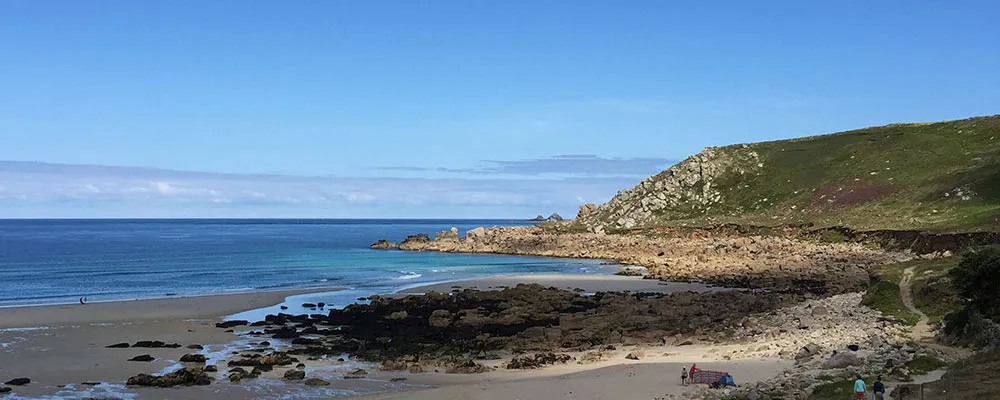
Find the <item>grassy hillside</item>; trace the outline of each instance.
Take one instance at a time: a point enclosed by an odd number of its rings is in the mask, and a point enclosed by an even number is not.
[[[727,223],[770,225],[812,223],[818,226],[847,226],[857,229],[926,229],[938,231],[1000,230],[1000,115],[934,123],[898,124],[806,138],[711,148],[623,192],[580,221],[604,229],[629,228],[654,225],[699,226]]]

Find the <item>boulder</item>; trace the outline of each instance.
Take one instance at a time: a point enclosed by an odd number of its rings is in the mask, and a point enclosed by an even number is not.
[[[305,371],[294,369],[285,372],[282,379],[289,380],[303,380],[305,377]]]
[[[139,348],[180,348],[182,345],[175,343],[171,344],[167,344],[161,341],[139,341],[134,344],[130,347]]]
[[[4,394],[12,391],[12,388],[4,386],[5,387],[0,387],[0,394]]]
[[[218,372],[218,369],[216,365],[208,365],[204,367],[204,371],[207,372]]]
[[[191,353],[193,354],[185,354],[180,358],[180,362],[201,363],[205,363],[207,360],[206,356],[199,354]]]
[[[471,359],[461,359],[451,363],[446,369],[446,373],[463,374],[470,374],[483,373],[489,371],[489,368],[484,365],[477,363]]]
[[[226,321],[214,324],[218,328],[228,329],[239,326],[245,326],[250,323],[246,320],[232,320],[230,321]]]
[[[317,378],[308,378],[310,379],[306,379],[303,383],[307,386],[329,386],[330,382]]]
[[[407,319],[408,315],[407,311],[403,311],[393,312],[393,313],[389,315],[389,319],[394,320],[402,320]]]
[[[434,310],[428,318],[428,322],[430,326],[438,328],[448,327],[452,322],[452,314],[447,310]]]
[[[30,383],[32,381],[28,378],[16,378],[8,381],[4,383],[5,385],[16,386],[20,386],[25,385]]]
[[[202,350],[205,348],[202,346],[197,344],[194,344],[186,346],[186,348],[191,349],[198,350]]]
[[[127,360],[127,361],[140,362],[151,362],[155,360],[155,358],[150,355],[146,354],[142,355],[139,355]]]
[[[852,366],[859,366],[863,363],[860,357],[857,356],[856,353],[848,352],[842,352],[835,354],[828,359],[824,361],[821,368],[824,369],[840,369]]]
[[[633,360],[639,360],[645,356],[643,351],[639,350],[634,350],[636,351],[629,352],[625,357],[626,359]]]
[[[812,324],[812,321],[808,318],[804,317],[800,317],[798,320],[798,328],[801,329],[809,329]]]
[[[139,374],[128,379],[126,384],[130,386],[164,387],[203,385],[210,385],[213,379],[205,373],[203,369],[199,368],[184,368],[173,372],[157,376],[146,374]]]
[[[563,364],[573,360],[573,357],[567,354],[558,354],[551,352],[546,352],[544,353],[538,353],[531,356],[519,356],[515,357],[506,365],[506,369],[534,369],[558,363]]]

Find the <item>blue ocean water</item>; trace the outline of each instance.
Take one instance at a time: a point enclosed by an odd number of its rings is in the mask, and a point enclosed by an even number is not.
[[[413,233],[432,233],[456,227],[462,232],[478,226],[522,225],[520,221],[476,220],[0,220],[0,306],[77,302],[84,295],[91,301],[135,299],[272,289],[323,287],[344,287],[352,289],[338,294],[328,303],[340,305],[359,295],[387,293],[412,285],[493,275],[523,273],[607,273],[599,261],[510,256],[472,255],[370,250],[367,245],[382,238],[398,241]]]

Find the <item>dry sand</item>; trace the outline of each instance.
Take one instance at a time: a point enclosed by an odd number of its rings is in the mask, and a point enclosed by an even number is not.
[[[499,276],[427,285],[402,290],[397,294],[420,294],[432,291],[447,293],[457,289],[499,290],[505,287],[513,287],[520,283],[535,283],[561,289],[582,291],[586,293],[593,293],[601,291],[619,291],[668,293],[688,291],[701,292],[720,289],[698,283],[669,282],[630,276],[579,274],[526,274],[524,275]]]

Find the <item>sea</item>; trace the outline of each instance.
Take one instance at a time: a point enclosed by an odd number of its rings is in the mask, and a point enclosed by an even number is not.
[[[367,246],[381,238],[399,242],[412,233],[433,233],[454,227],[463,232],[475,227],[528,225],[523,221],[499,220],[297,219],[193,220],[167,219],[161,220],[0,220],[0,306],[14,306],[74,303],[85,297],[90,302],[141,299],[287,289],[340,287],[347,290],[302,296],[296,300],[326,303],[339,308],[373,294],[384,294],[419,285],[497,275],[541,273],[609,274],[609,270],[598,260],[561,259],[536,257],[371,250]]]

